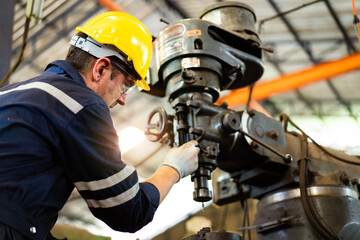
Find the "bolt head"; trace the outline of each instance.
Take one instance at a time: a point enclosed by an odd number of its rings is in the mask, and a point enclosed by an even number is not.
[[[37,232],[36,227],[32,226],[31,228],[30,226],[30,232],[34,234]]]

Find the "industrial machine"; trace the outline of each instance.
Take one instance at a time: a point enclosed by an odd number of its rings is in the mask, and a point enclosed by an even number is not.
[[[205,202],[214,198],[214,202],[219,205],[250,198],[259,199],[254,226],[247,227],[256,229],[258,240],[281,239],[347,239],[360,239],[360,221],[359,192],[360,161],[358,157],[348,155],[342,152],[320,146],[302,131],[286,114],[282,114],[278,121],[252,109],[237,111],[229,109],[226,104],[219,105],[215,104],[222,90],[235,89],[252,85],[262,76],[264,70],[263,55],[264,48],[255,29],[256,16],[253,9],[248,5],[237,2],[220,2],[204,10],[198,18],[181,20],[167,25],[158,35],[156,41],[156,51],[157,69],[152,71],[148,80],[151,87],[149,94],[160,97],[167,97],[172,107],[171,113],[167,113],[161,106],[151,112],[147,120],[145,133],[151,141],[157,141],[171,145],[180,145],[193,139],[197,140],[201,149],[198,169],[192,174],[191,179],[194,183],[194,201]],[[222,232],[212,232],[208,229],[203,229],[196,235],[185,238],[185,240],[207,239],[230,240],[243,238],[236,233]],[[209,189],[208,182],[212,178],[214,194]],[[212,173],[215,168],[221,169],[220,173],[212,177]],[[296,131],[289,131],[289,124]]]

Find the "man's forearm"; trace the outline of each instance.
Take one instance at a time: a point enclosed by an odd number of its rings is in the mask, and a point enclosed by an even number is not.
[[[176,170],[170,166],[162,165],[154,174],[153,176],[143,182],[148,182],[153,184],[159,191],[160,195],[160,203],[162,202],[167,195],[174,184],[178,181],[180,176]]]

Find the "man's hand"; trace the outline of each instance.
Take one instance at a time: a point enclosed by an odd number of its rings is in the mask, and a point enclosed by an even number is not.
[[[170,149],[165,158],[164,164],[157,170],[153,176],[143,182],[148,182],[152,184],[159,190],[160,196],[160,204],[169,192],[173,185],[177,182],[182,178],[190,174],[198,168],[198,154],[201,150],[195,145],[199,144],[194,140],[184,144],[181,147]]]
[[[175,169],[179,174],[179,180],[184,177],[189,175],[190,174],[198,168],[198,155],[200,151],[200,147],[197,147],[198,143],[195,139],[191,141],[184,144],[178,148],[172,148],[167,154],[165,158],[164,165],[167,165]]]

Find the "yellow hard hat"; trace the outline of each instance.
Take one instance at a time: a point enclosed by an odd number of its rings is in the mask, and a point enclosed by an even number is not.
[[[136,18],[128,14],[121,12],[111,11],[99,15],[93,18],[82,27],[77,27],[75,31],[84,33],[101,44],[112,45],[118,49],[121,55],[126,55],[122,60],[132,69],[137,76],[138,80],[135,84],[145,90],[151,90],[145,80],[146,75],[149,68],[152,55],[152,38],[146,27]],[[101,57],[106,57],[105,55]]]

